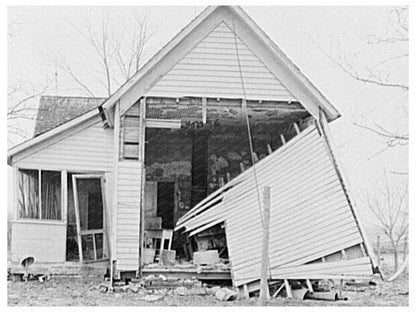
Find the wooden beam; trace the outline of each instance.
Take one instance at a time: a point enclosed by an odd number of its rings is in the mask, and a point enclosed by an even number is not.
[[[18,219],[19,215],[19,208],[18,193],[20,188],[19,187],[19,169],[16,167],[12,167],[13,173],[13,188],[14,186],[13,195],[13,221],[15,221]]]
[[[277,296],[283,288],[284,286],[285,288],[285,283],[282,283],[282,284],[278,289],[273,295],[274,298],[278,297]]]
[[[145,181],[145,168],[144,164],[145,160],[145,126],[146,102],[146,98],[140,98],[140,107],[139,130],[140,135],[139,148],[139,158],[141,169],[140,197],[139,214],[139,248],[138,255],[139,259],[138,264],[138,269],[137,276],[142,277],[143,258],[144,238],[144,223],[145,211],[144,203]]]
[[[285,278],[284,282],[286,290],[287,296],[287,297],[291,299],[293,298],[290,284],[288,280],[286,279]]]
[[[285,145],[286,144],[286,140],[283,134],[280,135],[280,136],[282,143],[282,145]]]
[[[74,199],[74,203],[76,219],[77,236],[78,244],[79,257],[79,261],[82,266],[83,260],[82,246],[81,235],[80,214],[79,209],[79,203],[78,199],[77,184],[76,177],[74,174],[72,177],[73,191]]]
[[[202,121],[204,125],[206,124],[207,120],[207,101],[206,97],[203,97],[202,100]]]
[[[112,177],[113,181],[112,185],[113,189],[113,193],[112,208],[111,230],[109,240],[109,248],[112,248],[110,252],[111,276],[111,280],[114,274],[113,269],[113,261],[116,261],[117,257],[117,229],[118,207],[118,165],[120,157],[120,118],[120,103],[118,100],[114,108],[114,128],[113,138],[114,142],[113,157],[113,166],[114,168]]]
[[[67,170],[62,170],[61,173],[61,196],[62,202],[61,200],[62,206],[61,211],[62,215],[62,219],[67,225],[67,205],[68,201],[67,184]]]
[[[176,129],[180,129],[181,127],[181,120],[177,119],[158,119],[146,118],[145,120],[145,124],[146,128],[159,128]]]
[[[42,187],[41,189],[42,183],[41,178],[42,174],[42,170],[38,170],[38,195],[39,193],[38,200],[39,218],[41,221],[42,219]]]
[[[244,294],[244,298],[248,299],[249,297],[249,292],[247,284],[244,284],[243,287]]]
[[[260,305],[265,306],[266,300],[270,297],[268,285],[268,279],[269,257],[269,235],[270,213],[270,187],[266,185],[263,189],[263,228],[262,251],[261,263],[260,288],[260,297],[259,299]]]
[[[300,131],[299,127],[296,122],[292,125],[294,125],[295,130],[298,136],[299,133],[300,135]]]
[[[306,279],[306,282],[309,292],[313,293],[314,292],[313,289],[312,284],[310,280],[311,279]]]
[[[273,151],[270,145],[271,144],[267,144],[267,148],[268,152],[269,155],[273,153]]]
[[[112,243],[110,239],[110,231],[111,227],[110,218],[111,213],[110,215],[109,209],[106,198],[106,178],[101,177],[103,178],[100,179],[101,185],[102,198],[103,210],[103,219],[104,217],[103,224],[103,253],[106,249],[105,243],[106,244],[107,243],[110,262],[111,265],[112,254],[111,253],[111,249]]]

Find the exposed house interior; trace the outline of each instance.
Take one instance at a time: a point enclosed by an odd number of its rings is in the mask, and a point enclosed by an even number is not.
[[[248,112],[247,117],[242,107],[242,99],[186,98],[146,98],[147,107],[146,118],[172,119],[176,124],[174,128],[147,128],[145,136],[145,166],[146,172],[145,197],[145,231],[166,229],[173,230],[178,220],[199,202],[247,169],[255,162],[265,157],[295,136],[300,127],[305,127],[310,120],[310,115],[298,102],[256,101],[245,101]],[[176,258],[191,260],[193,251],[217,249],[221,258],[228,258],[224,226],[218,225],[190,237],[185,233],[173,232],[171,249],[176,251]],[[138,159],[138,145],[139,107],[137,102],[122,118],[122,140],[121,158],[134,161]],[[250,139],[248,131],[247,121],[250,125]],[[255,154],[250,153],[251,147]],[[204,115],[203,122],[200,115]]]

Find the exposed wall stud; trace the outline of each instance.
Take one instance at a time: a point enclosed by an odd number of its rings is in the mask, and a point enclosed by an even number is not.
[[[273,153],[273,151],[270,144],[267,144],[267,148],[268,152],[269,155]]]
[[[207,120],[207,98],[203,97],[202,100],[202,121],[204,125],[206,124]]]
[[[297,123],[292,124],[294,125],[295,130],[298,136],[299,133],[300,135],[300,130],[298,125],[297,124]]]
[[[283,145],[286,144],[286,140],[283,134],[281,134],[280,137]]]

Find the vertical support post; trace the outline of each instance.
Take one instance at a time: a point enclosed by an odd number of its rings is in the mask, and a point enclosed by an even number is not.
[[[207,99],[208,98],[204,97],[202,99],[202,120],[204,125],[206,124],[207,120]]]
[[[312,293],[314,292],[313,289],[312,283],[311,283],[310,279],[306,279],[306,282],[309,292]]]
[[[342,293],[343,292],[344,284],[344,280],[342,279],[341,278],[340,283],[338,289],[339,297],[342,301],[343,298]]]
[[[408,235],[406,235],[404,239],[403,254],[403,262],[407,261],[406,260],[407,255],[408,243]]]
[[[380,235],[378,235],[377,238],[377,263],[380,263]]]
[[[61,218],[67,228],[67,221],[68,223],[67,216],[67,206],[68,198],[67,177],[67,170],[62,170],[61,173]],[[66,260],[66,256],[64,253],[62,261],[65,262]],[[64,240],[63,244],[65,245],[65,249],[63,250],[66,250],[66,240]]]
[[[42,220],[42,187],[41,189],[42,183],[41,177],[42,175],[42,170],[39,170],[38,173],[38,186],[39,198],[38,203],[39,219]]]
[[[115,105],[114,120],[114,153],[113,155],[114,169],[112,177],[113,181],[112,186],[113,190],[112,209],[110,209],[111,213],[111,228],[109,242],[110,253],[111,273],[111,281],[114,275],[114,268],[113,261],[115,262],[117,258],[117,245],[116,241],[117,229],[118,207],[118,170],[120,154],[120,103],[118,100]]]
[[[287,297],[291,299],[293,298],[291,288],[288,280],[286,279],[285,278],[284,282],[286,290],[287,296]]]
[[[263,189],[263,230],[262,251],[261,268],[260,291],[260,296],[259,301],[260,305],[265,306],[266,300],[270,297],[268,285],[268,271],[269,261],[268,257],[269,247],[269,234],[270,212],[270,187],[266,185]]]
[[[146,98],[140,98],[139,117],[139,153],[139,160],[141,168],[140,172],[141,176],[140,194],[139,221],[139,251],[138,253],[139,261],[138,275],[141,279],[142,275],[143,258],[144,238],[144,201],[145,179],[145,168],[144,164],[145,152],[145,124],[146,102]]]
[[[244,284],[243,287],[244,298],[248,299],[249,297],[249,293],[247,284]]]
[[[17,167],[13,167],[13,174],[14,182],[13,180],[14,186],[13,199],[14,204],[13,215],[13,221],[14,221],[18,220],[20,211],[19,210],[20,208],[18,199],[20,195],[19,192],[20,188],[19,187],[19,179],[20,175],[19,174],[19,170]]]
[[[107,251],[106,250],[106,246],[105,242],[107,242],[108,249],[110,261],[111,263],[112,255],[112,243],[110,239],[110,230],[111,226],[110,219],[110,214],[108,210],[109,208],[107,204],[106,197],[106,188],[105,184],[107,179],[105,176],[100,179],[102,196],[103,210],[104,214],[103,215],[104,220],[103,225],[104,225],[103,234],[103,252]]]
[[[67,223],[67,205],[68,199],[67,186],[67,170],[62,170],[61,173],[61,199],[62,197],[61,206],[62,219],[66,225]]]
[[[74,174],[72,177],[73,190],[74,198],[75,213],[76,217],[77,237],[78,243],[79,257],[79,261],[82,265],[83,261],[82,244],[82,243],[80,219],[79,204],[77,188],[77,182],[76,177]]]

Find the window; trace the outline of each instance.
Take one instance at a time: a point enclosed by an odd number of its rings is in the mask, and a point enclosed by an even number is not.
[[[62,220],[62,209],[61,204],[62,200],[61,189],[61,172],[53,171],[25,170],[20,168],[18,175],[18,218],[23,219],[58,220]]]

